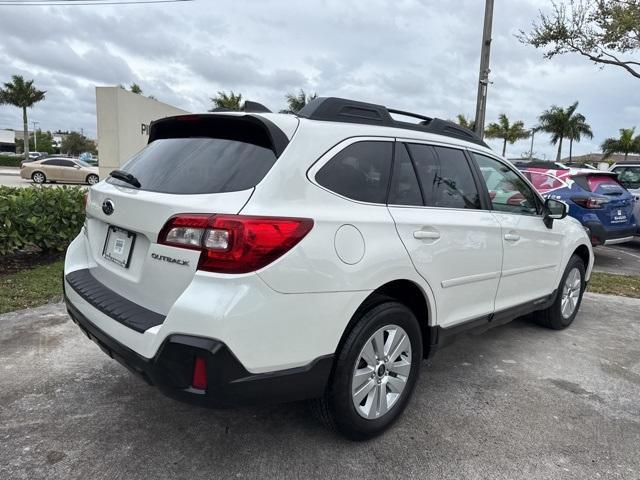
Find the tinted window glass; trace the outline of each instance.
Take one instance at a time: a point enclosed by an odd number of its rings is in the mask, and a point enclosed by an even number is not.
[[[135,176],[140,182],[142,190],[179,194],[195,194],[216,193],[245,190],[253,187],[259,183],[276,161],[275,153],[268,148],[238,141],[212,138],[173,138],[155,140],[136,155],[123,166],[123,170]],[[110,177],[107,182],[124,186],[130,185]]]
[[[386,203],[387,189],[389,181],[393,143],[387,142],[362,141],[352,144],[340,152],[321,168],[315,176],[316,181],[327,189],[349,198],[360,201],[374,203]]]
[[[395,147],[395,154],[393,171],[388,203],[396,205],[402,205],[423,206],[423,201],[415,171],[405,145],[401,143],[397,143]]]
[[[640,189],[640,167],[622,167],[614,169],[615,172],[619,174],[618,180],[625,188],[630,189]]]
[[[543,193],[553,190],[565,187],[566,185],[565,183],[556,177],[551,175],[537,172],[523,171],[523,175],[531,182],[538,192]]]
[[[480,209],[480,200],[470,167],[464,154],[461,150],[417,144],[409,144],[409,148],[415,164],[425,198],[425,205],[435,207]]]
[[[65,167],[74,167],[77,165],[73,162],[68,160],[59,160],[59,165]]]
[[[49,160],[41,162],[43,165],[58,166],[60,165],[60,161],[58,160]]]
[[[534,215],[538,213],[538,203],[536,195],[528,184],[510,168],[504,164],[492,158],[479,154],[473,153],[474,158],[478,164],[487,187],[492,204],[494,210],[512,213]]]

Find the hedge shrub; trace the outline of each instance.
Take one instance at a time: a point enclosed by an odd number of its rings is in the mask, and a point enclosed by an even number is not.
[[[0,166],[20,167],[23,157],[19,157],[9,156],[0,155]]]
[[[0,255],[5,255],[20,251],[28,247],[38,247],[43,250],[53,251],[64,251],[73,238],[78,234],[84,222],[84,190],[78,187],[40,187],[16,188],[0,186]]]

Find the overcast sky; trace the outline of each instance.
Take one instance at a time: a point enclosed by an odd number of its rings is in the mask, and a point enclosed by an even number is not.
[[[21,7],[0,6],[0,81],[8,81],[12,73],[35,79],[36,86],[47,91],[46,99],[29,111],[30,119],[39,121],[41,129],[84,130],[91,138],[96,136],[95,86],[139,83],[146,94],[190,111],[206,111],[211,105],[209,98],[219,90],[234,90],[275,110],[285,107],[284,94],[301,88],[325,96],[342,96],[451,119],[459,113],[474,115],[484,0],[303,0],[228,0],[197,0],[188,3],[106,6]],[[513,35],[520,29],[528,27],[539,9],[548,9],[550,0],[496,0],[491,58],[491,84],[488,100],[487,122],[493,121],[504,111],[512,120],[521,120],[532,127],[541,111],[553,104],[566,106],[577,100],[596,137],[574,146],[574,155],[596,151],[604,138],[617,135],[619,128],[640,125],[640,81],[614,66],[603,70],[576,55],[544,61],[540,51],[521,45]],[[18,108],[0,105],[0,128],[21,128],[21,114]],[[555,150],[544,135],[537,135],[534,152],[553,159]],[[507,156],[518,157],[530,148],[527,140],[508,147]],[[490,144],[500,152],[499,141]]]

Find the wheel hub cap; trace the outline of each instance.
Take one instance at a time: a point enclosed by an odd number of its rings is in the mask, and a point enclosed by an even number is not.
[[[411,343],[406,331],[397,325],[388,325],[377,330],[365,343],[356,362],[352,378],[352,398],[354,406],[359,415],[367,419],[374,419],[382,417],[396,404],[405,389],[411,369]]]

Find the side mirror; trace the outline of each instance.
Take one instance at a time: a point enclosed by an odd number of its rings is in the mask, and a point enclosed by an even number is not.
[[[568,213],[568,208],[567,204],[561,201],[549,198],[548,197],[545,201],[543,213],[543,219],[545,224],[548,228],[552,228],[554,220],[560,220],[566,217]]]

